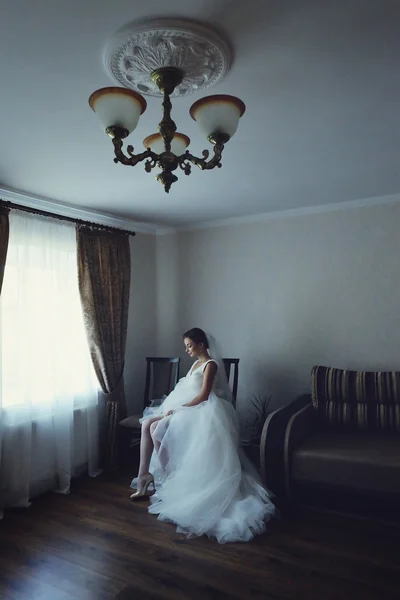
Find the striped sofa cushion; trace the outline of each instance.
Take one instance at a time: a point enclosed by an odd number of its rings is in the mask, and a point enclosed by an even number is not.
[[[400,433],[400,372],[369,372],[345,370],[315,365],[312,369],[312,399],[314,407],[317,411],[320,419],[329,427],[343,429],[388,432]]]

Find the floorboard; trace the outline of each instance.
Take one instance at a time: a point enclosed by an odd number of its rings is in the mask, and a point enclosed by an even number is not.
[[[7,511],[0,525],[0,600],[130,600],[139,599],[207,600],[212,599],[295,600],[392,600],[400,598],[400,528],[388,524],[307,510],[300,510],[274,522],[266,534],[249,543],[220,545],[206,538],[186,539],[176,533],[173,525],[162,523],[147,512],[146,502],[134,503],[129,501],[129,472],[117,471],[95,479],[83,478],[75,481],[72,493],[68,496],[49,494],[35,500],[29,509]]]

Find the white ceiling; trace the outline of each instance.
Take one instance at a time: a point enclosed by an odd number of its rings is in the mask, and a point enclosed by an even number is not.
[[[0,23],[0,133],[0,185],[61,202],[131,219],[175,225],[396,194],[400,192],[400,69],[399,2],[395,0],[168,0],[140,0],[46,0],[5,0]],[[233,140],[226,146],[222,169],[206,172],[193,168],[190,178],[182,174],[167,196],[152,174],[145,174],[143,164],[130,168],[114,164],[112,146],[86,102],[92,90],[111,84],[101,64],[101,50],[108,37],[127,22],[151,16],[175,16],[201,19],[222,27],[235,47],[235,61],[227,77],[210,92],[238,95],[248,107]],[[180,131],[192,137],[191,151],[198,155],[207,146],[187,112],[197,96],[190,96],[173,101],[173,115]],[[143,137],[155,131],[161,113],[160,100],[148,97],[148,107],[130,141],[141,152]]]

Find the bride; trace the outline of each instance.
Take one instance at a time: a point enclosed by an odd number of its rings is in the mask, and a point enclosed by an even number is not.
[[[138,477],[132,481],[131,487],[138,489],[131,497],[134,501],[150,494],[150,487],[156,491],[150,498],[149,512],[157,515],[160,520],[175,523],[178,531],[190,536],[208,535],[217,539],[219,543],[248,541],[265,530],[265,523],[275,514],[275,509],[254,468],[239,447],[238,425],[235,411],[229,399],[230,392],[223,365],[210,356],[209,343],[205,332],[197,327],[185,332],[183,337],[186,350],[190,357],[197,359],[186,376],[181,379],[175,388],[159,407],[146,409],[143,416]]]

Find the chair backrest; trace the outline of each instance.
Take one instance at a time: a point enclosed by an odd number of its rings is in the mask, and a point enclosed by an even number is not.
[[[146,378],[144,396],[144,407],[149,406],[153,399],[162,399],[163,396],[167,396],[175,387],[179,378],[179,373],[180,357],[146,357],[147,366],[146,369]]]
[[[236,407],[237,392],[238,386],[239,364],[240,358],[223,358],[224,365],[227,378],[232,390],[232,402],[234,407]],[[232,366],[233,368],[233,380],[231,384],[231,382]]]

